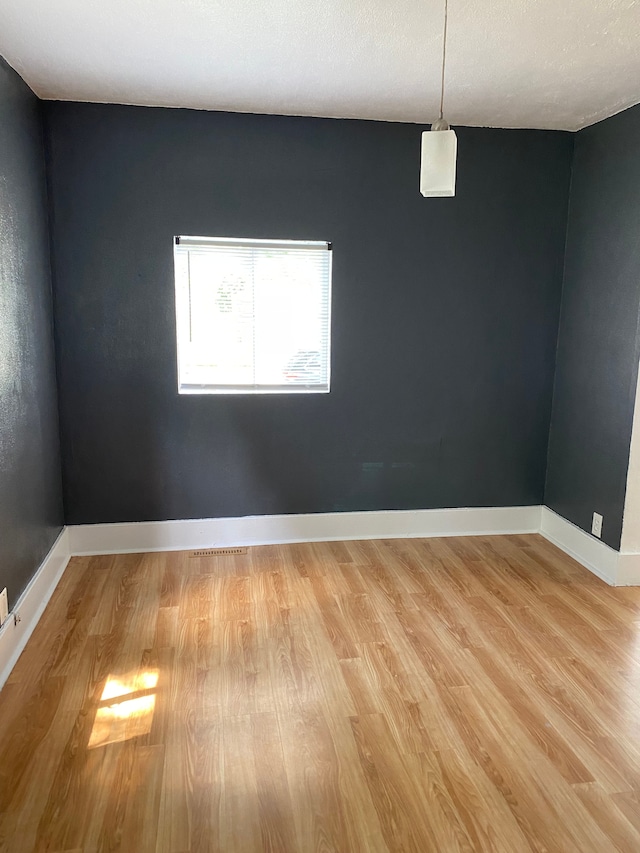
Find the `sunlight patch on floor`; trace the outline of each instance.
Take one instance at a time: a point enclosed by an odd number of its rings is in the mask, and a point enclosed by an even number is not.
[[[147,670],[143,672],[131,673],[127,675],[108,678],[103,691],[88,745],[89,749],[126,740],[148,734],[151,728],[156,699],[155,691],[160,673],[156,670]]]

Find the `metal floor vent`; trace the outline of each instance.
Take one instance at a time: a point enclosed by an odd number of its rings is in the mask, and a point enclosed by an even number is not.
[[[242,555],[247,555],[247,548],[221,548],[219,549],[211,549],[192,551],[190,555],[192,557],[223,556]]]

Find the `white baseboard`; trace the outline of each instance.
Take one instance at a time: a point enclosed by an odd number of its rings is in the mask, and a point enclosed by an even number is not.
[[[8,619],[0,630],[0,688],[3,686],[37,624],[70,559],[68,531],[65,527],[61,533],[24,591],[12,609]],[[19,615],[20,622],[15,621],[15,614]]]
[[[274,516],[87,525],[70,525],[64,529],[13,609],[9,619],[0,631],[0,689],[5,683],[41,616],[71,556],[145,552],[314,541],[471,535],[538,532],[540,523],[541,506],[441,509],[409,511],[385,511]],[[16,624],[12,616],[19,613],[20,621]]]
[[[619,586],[640,585],[640,554],[620,553],[593,536],[584,531],[546,507],[542,507],[540,533],[546,538],[610,585]]]
[[[233,518],[85,525],[72,525],[68,527],[70,550],[73,555],[82,555],[176,550],[318,541],[470,535],[535,532],[540,528],[541,506],[501,507],[331,513],[298,515],[256,516]]]
[[[544,506],[461,508],[406,511],[382,511],[270,516],[68,526],[62,532],[12,611],[21,615],[16,625],[12,615],[0,631],[0,688],[4,684],[40,618],[71,556],[120,553],[130,553],[302,542],[390,538],[403,538],[540,533],[591,571],[611,585],[640,585],[640,554],[620,554]]]
[[[616,586],[636,586],[640,585],[640,554],[636,553],[621,553],[619,556]]]

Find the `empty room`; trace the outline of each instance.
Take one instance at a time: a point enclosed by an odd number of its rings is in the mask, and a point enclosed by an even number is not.
[[[640,6],[635,2],[439,0],[368,2],[172,0],[0,0],[0,853],[639,853],[640,841]]]

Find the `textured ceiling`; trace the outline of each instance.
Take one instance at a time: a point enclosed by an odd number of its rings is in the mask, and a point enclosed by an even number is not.
[[[41,98],[109,102],[282,114],[349,117],[416,122],[430,122],[438,112],[443,5],[435,0],[181,0],[0,0],[0,52]],[[445,114],[453,125],[578,129],[640,101],[640,0],[449,0],[449,34]]]

